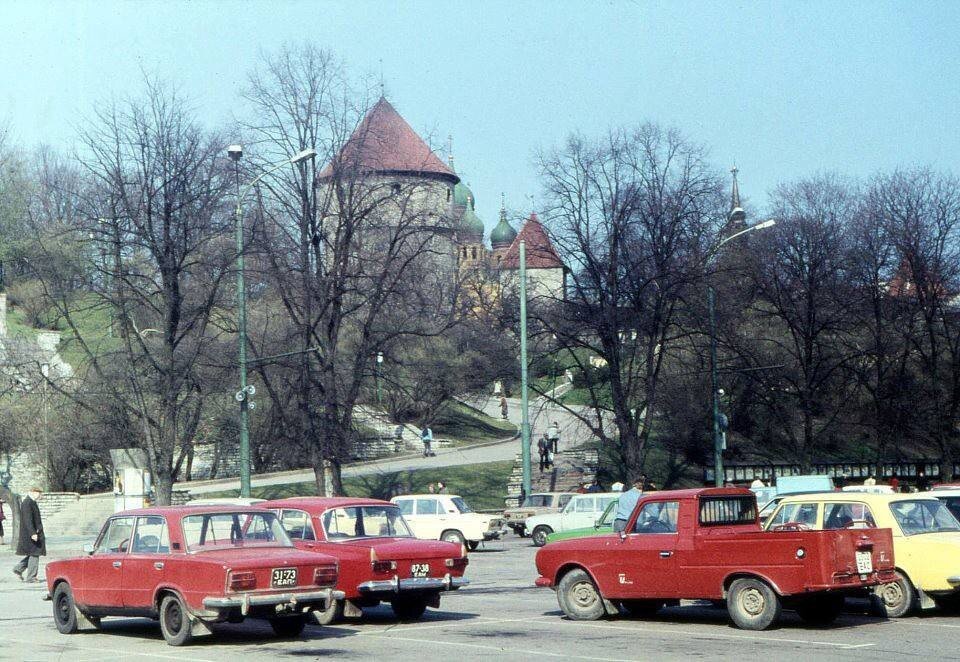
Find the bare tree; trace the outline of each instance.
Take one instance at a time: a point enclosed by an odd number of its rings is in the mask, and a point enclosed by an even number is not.
[[[555,337],[560,359],[571,365],[589,394],[589,408],[567,407],[603,441],[619,442],[628,474],[641,471],[658,407],[664,368],[683,351],[683,340],[691,336],[690,326],[682,324],[691,287],[702,277],[706,247],[723,215],[721,183],[715,171],[706,164],[704,150],[671,130],[648,124],[632,130],[618,130],[595,142],[573,135],[561,149],[540,156],[540,167],[546,193],[545,221],[570,270],[567,300],[549,302],[536,317],[544,336]]]

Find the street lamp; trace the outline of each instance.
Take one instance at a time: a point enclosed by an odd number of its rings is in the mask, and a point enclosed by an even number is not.
[[[726,418],[721,418],[719,399],[721,393],[718,385],[716,323],[715,304],[715,291],[712,285],[708,285],[708,306],[710,330],[711,386],[712,392],[712,424],[714,455],[715,486],[722,487],[724,483],[723,472],[722,454],[725,444],[724,440],[727,423]],[[776,220],[770,219],[728,236],[716,244],[707,254],[707,261],[717,254],[721,247],[731,240],[751,232],[768,228],[776,224]]]
[[[305,149],[290,157],[273,165],[262,173],[241,189],[239,163],[243,153],[242,145],[234,144],[227,148],[228,155],[235,163],[235,174],[237,195],[235,215],[236,248],[237,252],[237,289],[239,362],[240,388],[234,396],[239,404],[240,416],[239,423],[240,467],[241,497],[250,497],[250,456],[248,422],[249,397],[255,393],[254,387],[247,384],[246,335],[246,306],[244,282],[244,252],[242,214],[242,202],[247,192],[266,176],[289,164],[297,164],[314,157],[318,154],[315,149]]]

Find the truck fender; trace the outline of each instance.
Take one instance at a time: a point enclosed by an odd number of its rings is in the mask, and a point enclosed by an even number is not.
[[[603,596],[600,586],[596,578],[590,570],[581,564],[575,562],[571,562],[565,564],[558,569],[555,575],[554,582],[554,587],[558,586],[561,579],[569,572],[576,569],[582,570],[588,574],[595,585],[601,596],[606,614],[611,616],[618,615],[620,612],[617,606],[611,601]]]
[[[779,596],[783,596],[781,589],[773,580],[761,573],[755,572],[733,572],[725,577],[722,583],[722,590],[721,594],[725,600],[730,586],[735,580],[744,578],[757,579],[762,581],[771,587],[774,592]]]

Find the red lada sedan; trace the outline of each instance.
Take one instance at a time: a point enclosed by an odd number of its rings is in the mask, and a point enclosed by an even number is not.
[[[304,497],[269,501],[258,505],[274,510],[279,516],[284,527],[299,548],[331,555],[338,559],[340,571],[337,587],[345,597],[333,601],[327,610],[317,613],[318,621],[325,625],[335,622],[344,616],[360,617],[363,608],[377,606],[381,601],[390,602],[395,615],[403,620],[414,620],[422,616],[427,606],[439,608],[441,592],[459,589],[469,583],[462,577],[468,562],[466,548],[461,544],[432,540],[421,540],[414,537],[396,505],[383,500],[345,497]]]
[[[115,514],[106,521],[93,548],[85,556],[52,562],[45,569],[57,629],[66,635],[76,632],[79,626],[98,627],[102,616],[142,616],[158,619],[166,642],[172,645],[186,644],[195,635],[209,632],[208,623],[242,621],[245,617],[266,618],[279,636],[297,636],[303,631],[307,612],[324,609],[345,596],[335,589],[338,572],[336,558],[296,549],[273,512],[255,508],[189,507],[135,509]]]

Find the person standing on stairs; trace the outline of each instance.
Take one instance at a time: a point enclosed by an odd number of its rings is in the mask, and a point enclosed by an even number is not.
[[[502,396],[500,399],[501,416],[503,420],[508,420],[508,404],[506,398]]]
[[[554,421],[548,428],[546,432],[546,437],[550,443],[549,451],[554,454],[559,452],[560,428],[558,422]]]
[[[421,436],[421,440],[423,444],[424,453],[424,457],[431,457],[436,456],[432,449],[433,434],[431,428],[426,424],[422,429]]]
[[[548,441],[546,436],[541,436],[538,441],[539,463],[539,470],[541,474],[544,472],[545,468],[548,464],[550,442]]]

